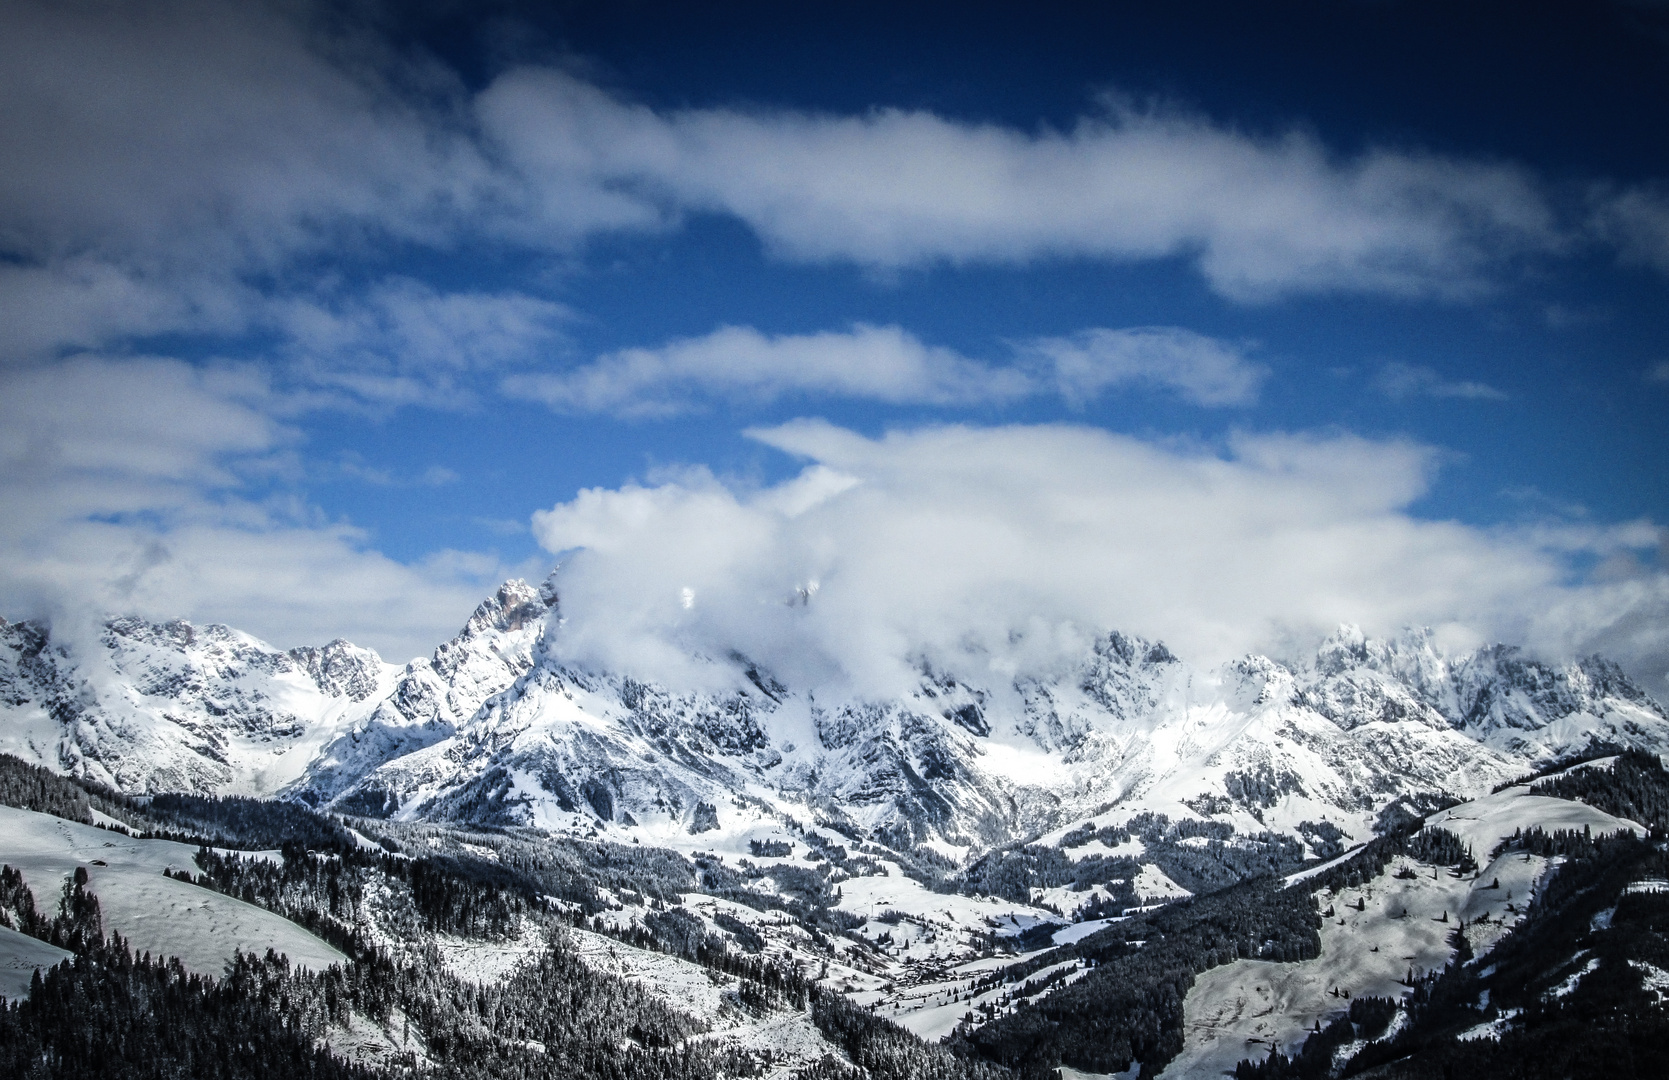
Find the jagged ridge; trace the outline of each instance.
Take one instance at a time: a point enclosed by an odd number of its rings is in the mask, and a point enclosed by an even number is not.
[[[0,698],[7,716],[0,745],[28,759],[130,790],[277,791],[310,804],[358,814],[583,830],[642,830],[647,839],[789,817],[838,822],[903,850],[925,842],[958,856],[1037,833],[1110,806],[1216,818],[1245,831],[1327,821],[1362,839],[1379,811],[1400,795],[1474,796],[1529,766],[1598,744],[1663,749],[1669,726],[1664,710],[1602,657],[1551,665],[1501,645],[1451,657],[1422,629],[1377,641],[1348,626],[1322,644],[1309,664],[1289,665],[1253,655],[1214,671],[1195,669],[1159,644],[1121,633],[1102,634],[1064,674],[982,686],[924,667],[917,689],[891,700],[825,700],[781,683],[739,654],[714,662],[728,688],[689,692],[563,663],[548,643],[559,622],[556,590],[511,580],[478,607],[458,636],[400,670],[345,642],[282,652],[227,627],[117,619],[102,626],[94,648],[59,642],[42,626],[0,623]]]

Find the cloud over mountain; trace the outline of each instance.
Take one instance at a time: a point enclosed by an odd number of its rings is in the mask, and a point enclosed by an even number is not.
[[[1154,443],[1075,426],[941,427],[869,438],[816,421],[753,431],[756,440],[811,462],[797,478],[761,489],[727,486],[703,469],[667,475],[651,485],[589,490],[534,516],[535,533],[550,552],[566,552],[561,579],[565,620],[556,645],[577,658],[668,677],[694,678],[690,656],[716,656],[735,648],[802,684],[851,684],[880,693],[895,691],[922,659],[946,670],[1046,671],[1088,635],[1112,627],[1162,639],[1190,660],[1214,663],[1247,651],[1299,649],[1346,620],[1385,633],[1410,623],[1434,625],[1458,641],[1526,640],[1554,652],[1605,646],[1654,676],[1669,665],[1669,635],[1650,627],[1669,607],[1669,579],[1660,570],[1621,584],[1571,585],[1565,558],[1575,552],[1657,543],[1656,532],[1495,532],[1416,517],[1408,508],[1426,491],[1438,458],[1427,446],[1349,436],[1242,435],[1223,449]]]

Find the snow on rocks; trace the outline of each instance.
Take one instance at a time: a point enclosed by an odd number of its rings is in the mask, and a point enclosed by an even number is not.
[[[390,688],[397,668],[382,663],[375,653],[338,641],[320,649],[280,650],[229,627],[120,618],[84,634],[56,634],[36,625],[0,623],[0,695],[5,703],[0,732],[0,749],[32,762],[138,794],[166,791],[271,795],[302,775],[322,746],[367,713]]]
[[[1249,656],[1209,671],[1189,666],[1160,644],[1117,632],[1099,634],[1042,676],[993,677],[988,666],[957,675],[922,667],[920,684],[882,701],[785,686],[741,656],[707,660],[709,689],[696,691],[568,665],[549,644],[559,632],[555,588],[511,580],[483,602],[457,636],[402,670],[344,642],[284,653],[226,627],[111,619],[90,642],[59,641],[41,627],[0,623],[1,749],[126,789],[282,793],[351,814],[636,835],[653,845],[770,820],[803,824],[831,814],[859,832],[879,831],[957,862],[1110,809],[1205,817],[1245,833],[1325,821],[1360,843],[1383,803],[1403,792],[1479,795],[1538,761],[1600,739],[1657,747],[1669,742],[1669,715],[1604,660],[1547,666],[1500,646],[1452,657],[1417,629],[1381,642],[1344,627],[1305,662]]]

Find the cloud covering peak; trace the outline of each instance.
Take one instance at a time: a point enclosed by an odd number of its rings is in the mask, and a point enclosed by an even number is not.
[[[1436,625],[1463,637],[1526,640],[1552,650],[1587,649],[1645,612],[1669,610],[1664,574],[1634,580],[1627,596],[1614,585],[1571,586],[1560,554],[1631,542],[1629,537],[1507,534],[1417,518],[1408,509],[1426,490],[1438,457],[1424,445],[1351,436],[1239,435],[1224,448],[1156,444],[1079,426],[938,427],[869,438],[818,420],[753,431],[754,439],[810,462],[795,479],[762,488],[729,487],[701,468],[662,477],[652,485],[589,490],[534,517],[534,531],[547,550],[566,553],[561,581],[566,621],[556,646],[571,658],[668,678],[693,678],[699,658],[739,650],[800,685],[836,685],[879,694],[900,688],[920,661],[979,677],[1051,668],[1095,633],[1115,628],[1166,640],[1181,656],[1204,664],[1311,641],[1345,621],[1385,634],[1408,624]],[[1665,640],[1629,643],[1625,660],[1662,664]]]

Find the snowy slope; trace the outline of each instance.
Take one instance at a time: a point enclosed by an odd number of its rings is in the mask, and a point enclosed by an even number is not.
[[[1402,981],[1410,971],[1416,974],[1444,967],[1453,953],[1447,939],[1462,919],[1467,925],[1467,941],[1480,956],[1523,916],[1525,904],[1550,864],[1546,859],[1516,852],[1490,858],[1494,846],[1518,829],[1538,825],[1547,830],[1591,828],[1596,834],[1627,830],[1644,833],[1640,826],[1577,802],[1533,796],[1521,785],[1453,808],[1429,819],[1427,827],[1451,830],[1472,847],[1481,868],[1475,876],[1458,877],[1447,869],[1398,857],[1380,875],[1358,888],[1316,892],[1319,907],[1334,914],[1322,922],[1320,957],[1295,964],[1243,960],[1208,970],[1198,978],[1184,1002],[1185,1049],[1163,1072],[1168,1077],[1219,1076],[1245,1057],[1260,1061],[1274,1047],[1291,1055],[1320,1020],[1323,1026],[1348,1009],[1349,1002],[1333,991],[1400,999],[1409,991]]]
[[[283,652],[228,627],[118,619],[106,623],[91,640],[60,640],[35,625],[0,622],[0,749],[31,762],[137,794],[166,791],[272,794],[302,775],[321,747],[390,690],[395,670],[371,652],[344,642]]]
[[[288,956],[294,963],[319,969],[346,960],[339,951],[287,920],[258,907],[164,875],[166,868],[195,870],[194,846],[159,840],[139,840],[117,833],[43,814],[0,806],[0,862],[21,870],[41,912],[53,913],[63,882],[80,866],[89,870],[89,887],[99,899],[106,932],[120,932],[136,953],[179,957],[188,970],[219,976],[228,960],[239,950],[264,953],[269,946]]]
[[[34,972],[52,967],[74,954],[8,927],[0,926],[0,998],[14,999],[27,997]]]

